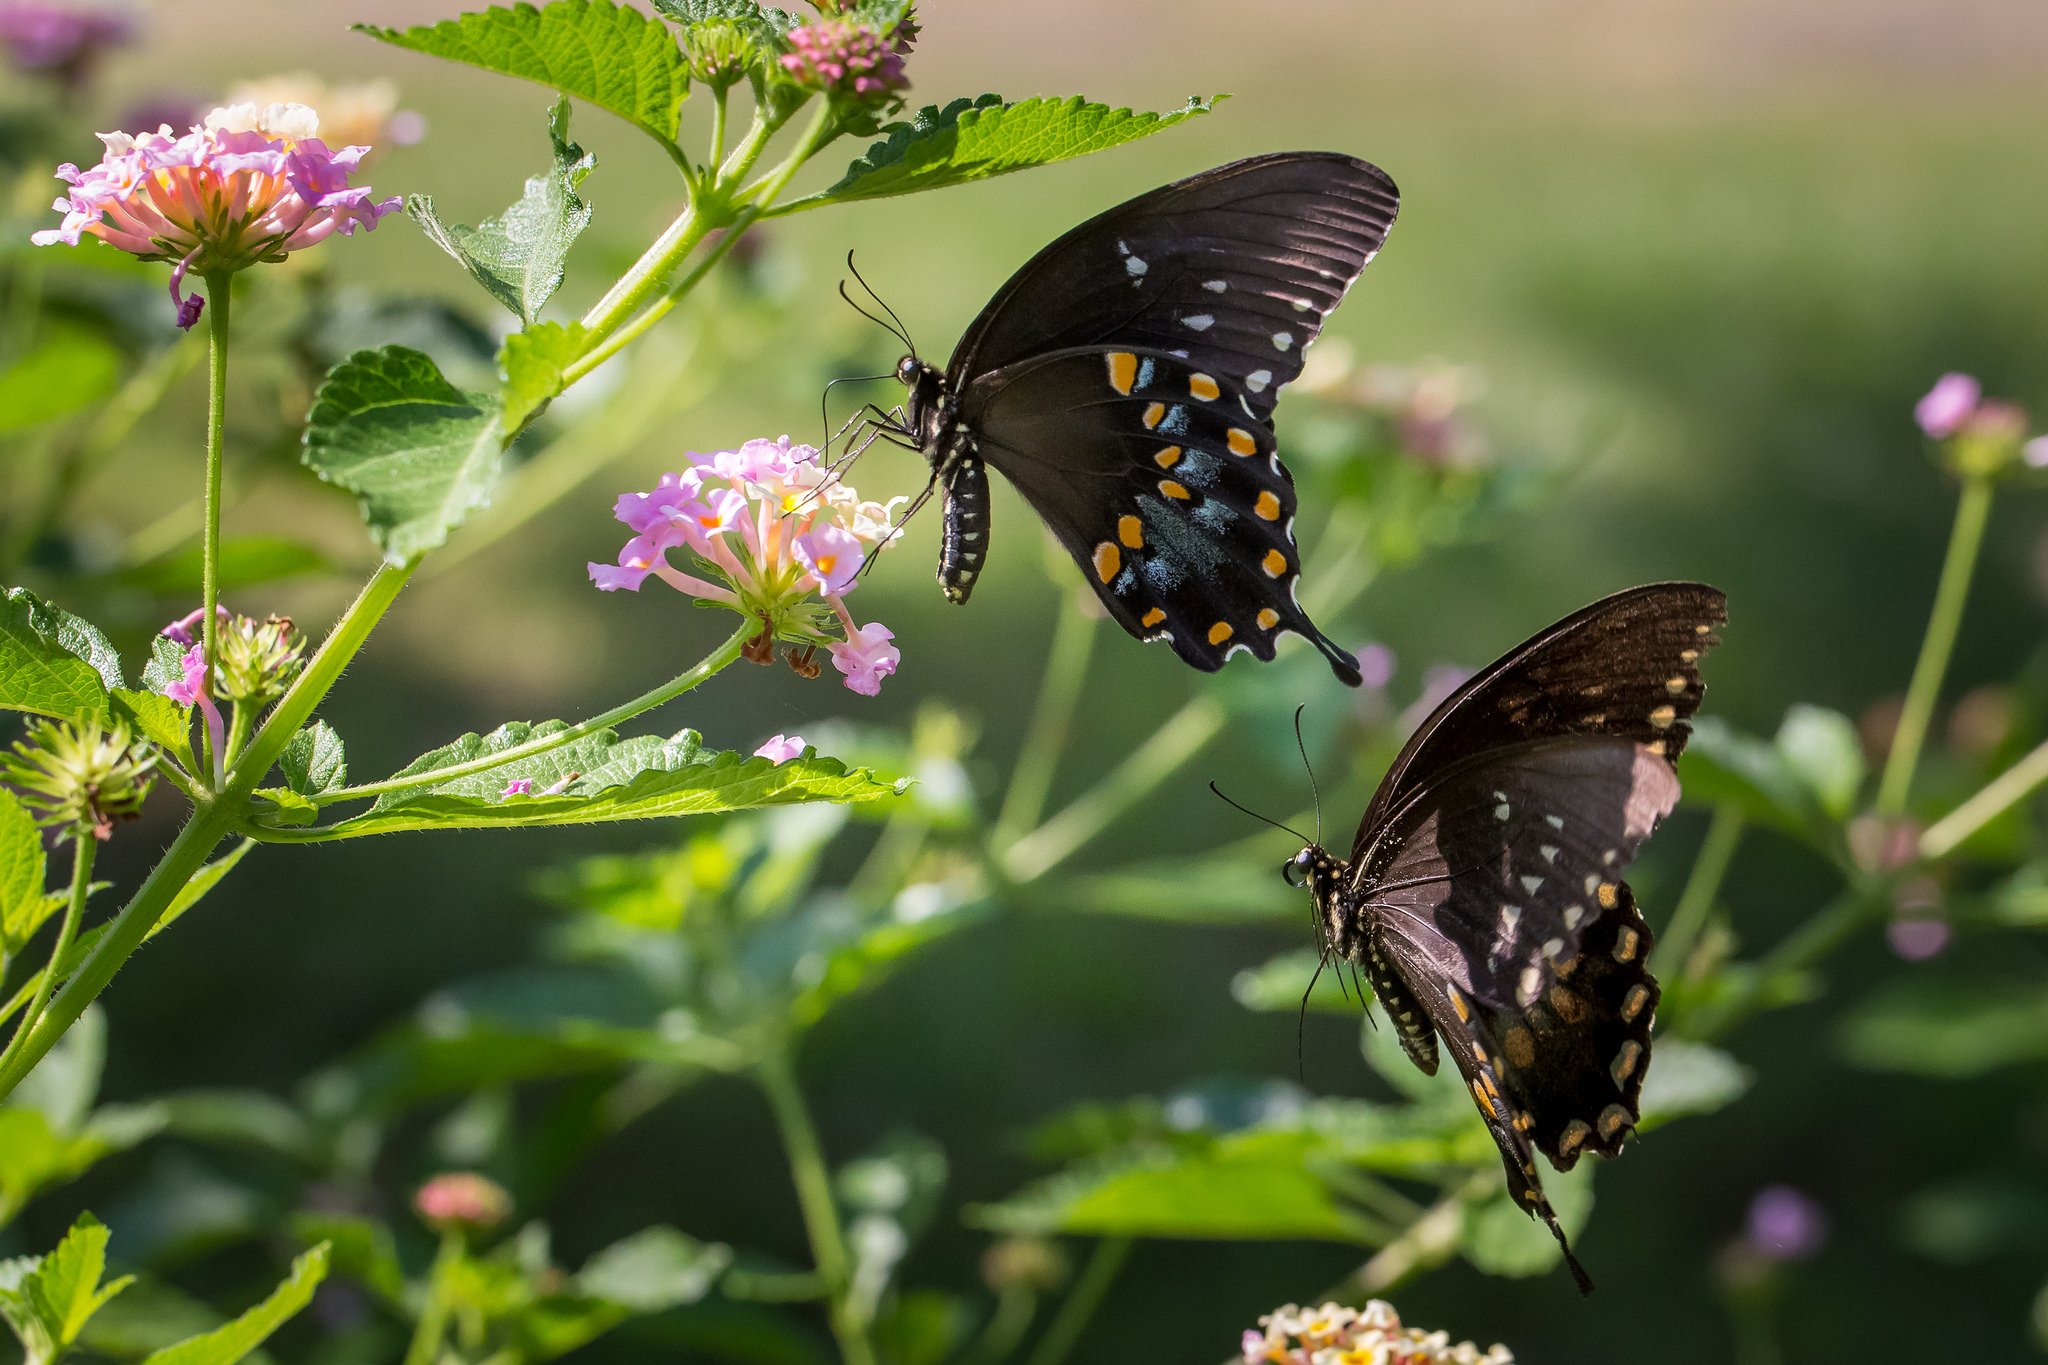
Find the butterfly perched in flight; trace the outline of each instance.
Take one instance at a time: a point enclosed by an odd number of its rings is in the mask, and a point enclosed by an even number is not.
[[[945,499],[939,580],[949,600],[965,603],[985,562],[990,526],[987,467],[1012,481],[1066,548],[1118,624],[1141,640],[1165,640],[1190,665],[1212,672],[1240,648],[1269,661],[1279,633],[1291,630],[1314,642],[1347,684],[1360,683],[1356,659],[1317,629],[1295,599],[1302,566],[1292,532],[1297,503],[1291,476],[1278,459],[1271,414],[1281,388],[1301,373],[1303,350],[1384,241],[1400,202],[1392,179],[1365,161],[1335,153],[1285,152],[1233,162],[1143,194],[1076,227],[1043,249],[1010,278],[965,332],[944,372],[910,355],[897,366],[909,399],[883,430],[926,455]]]
[[[1637,1125],[1659,987],[1646,966],[1652,937],[1621,874],[1680,794],[1675,767],[1703,692],[1698,663],[1726,618],[1724,594],[1702,583],[1641,586],[1606,598],[1545,629],[1467,681],[1421,724],[1389,769],[1362,820],[1348,860],[1311,843],[1282,867],[1289,882],[1312,890],[1321,948],[1363,970],[1409,1058],[1426,1073],[1436,1073],[1442,1039],[1501,1152],[1512,1198],[1553,1231],[1583,1292],[1592,1288],[1540,1186],[1534,1154],[1567,1171],[1584,1152],[1615,1156]]]

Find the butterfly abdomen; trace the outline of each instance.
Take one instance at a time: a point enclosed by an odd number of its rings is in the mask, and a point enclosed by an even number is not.
[[[977,457],[959,456],[942,471],[944,497],[941,553],[937,576],[947,599],[956,604],[966,603],[986,559],[990,526],[989,487],[985,464]]]

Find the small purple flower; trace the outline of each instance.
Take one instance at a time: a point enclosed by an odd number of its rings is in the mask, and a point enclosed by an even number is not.
[[[186,616],[168,624],[160,631],[160,635],[182,645],[192,645],[197,638],[201,620],[204,614],[203,607],[194,610]],[[216,604],[216,619],[224,624],[232,617],[226,606]]]
[[[901,654],[891,643],[894,632],[876,622],[856,630],[850,630],[846,641],[833,643],[829,647],[834,667],[847,677],[846,687],[862,695],[878,696],[881,680],[895,673]]]
[[[1975,378],[1965,374],[1952,372],[1942,376],[1915,406],[1915,418],[1924,433],[1932,439],[1946,439],[1960,429],[1976,410],[1982,395],[1981,386]]]
[[[2037,469],[2048,468],[2048,434],[2029,439],[2022,447],[2022,458],[2029,467]]]
[[[1386,645],[1375,642],[1362,646],[1355,655],[1362,678],[1363,688],[1376,690],[1385,687],[1392,679],[1396,666],[1396,656]]]
[[[883,102],[909,86],[903,56],[904,43],[885,38],[875,28],[841,19],[825,19],[792,30],[786,37],[792,51],[780,58],[782,69],[800,85],[873,103]]]
[[[67,87],[75,88],[85,80],[105,49],[132,41],[137,25],[127,12],[106,7],[56,3],[52,0],[0,0],[0,46],[17,69],[52,73]]]
[[[861,542],[850,532],[834,525],[824,525],[800,537],[795,542],[795,557],[806,567],[820,591],[832,594],[844,594],[852,588],[864,560]]]
[[[801,756],[808,742],[799,735],[776,734],[772,736],[754,751],[755,756],[767,758],[778,765]]]
[[[501,794],[501,799],[517,796],[526,796],[533,794],[534,782],[531,778],[516,778],[510,780]]]
[[[1947,946],[1951,933],[1948,921],[1938,917],[1900,915],[1890,920],[1886,929],[1888,943],[1899,958],[1909,962],[1925,961],[1939,955]]]
[[[1747,1223],[1747,1240],[1757,1252],[1768,1259],[1790,1261],[1807,1259],[1820,1249],[1827,1237],[1827,1219],[1821,1207],[1807,1195],[1789,1186],[1775,1185],[1760,1191],[1750,1205]]]
[[[163,695],[184,706],[192,706],[208,695],[205,684],[206,667],[203,646],[195,643],[187,649],[181,660],[182,675],[179,680],[165,685]]]

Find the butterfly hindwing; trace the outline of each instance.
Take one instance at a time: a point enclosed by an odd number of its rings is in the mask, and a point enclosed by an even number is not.
[[[1469,757],[1506,744],[1570,734],[1618,736],[1649,746],[1674,765],[1690,733],[1689,721],[1703,696],[1698,661],[1718,640],[1713,631],[1726,620],[1725,594],[1703,583],[1650,584],[1613,595],[1565,618],[1476,674],[1420,725],[1389,770],[1360,824],[1354,857],[1391,811],[1433,775]]]
[[[1367,935],[1442,1036],[1500,1148],[1516,1200],[1550,1221],[1530,1152],[1540,1151],[1562,1170],[1587,1151],[1613,1156],[1637,1123],[1658,988],[1645,967],[1651,940],[1621,873],[1678,797],[1678,782],[1665,756],[1629,739],[1603,736],[1569,736],[1514,745],[1468,760],[1426,784],[1387,825],[1353,871],[1352,899],[1367,920]]]
[[[1325,319],[1385,241],[1399,207],[1398,191],[1386,173],[1356,157],[1324,152],[1283,152],[1230,163],[1146,193],[1084,222],[1043,249],[1013,275],[962,337],[948,370],[948,386],[960,393],[980,375],[1050,352],[1080,346],[1182,353],[1192,366],[1239,390],[1256,419],[1267,419],[1281,387],[1300,373],[1303,349],[1318,335]]]
[[[1166,639],[1186,663],[1213,672],[1238,648],[1270,660],[1278,634],[1292,630],[1317,644],[1348,681],[1356,681],[1356,659],[1322,634],[1294,599],[1301,565],[1292,530],[1297,501],[1291,479],[1275,454],[1273,432],[1229,382],[1164,352],[1083,349],[1036,357],[981,377],[962,395],[961,412],[976,434],[975,454],[1012,481],[1062,543],[1118,623],[1141,639]]]

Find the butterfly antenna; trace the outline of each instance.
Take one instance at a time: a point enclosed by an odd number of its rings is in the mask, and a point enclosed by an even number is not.
[[[855,311],[885,330],[889,331],[909,349],[914,353],[915,348],[905,332],[899,326],[894,326],[855,301],[848,292],[844,281],[840,281],[838,291],[841,297]]]
[[[1328,961],[1326,952],[1319,960],[1314,973],[1304,992],[1298,1012],[1297,1029],[1297,1078],[1305,1087],[1305,1022],[1308,1004],[1315,986]],[[1341,973],[1338,977],[1341,987]]]
[[[1239,811],[1285,832],[1306,843],[1312,842],[1291,827],[1256,812],[1224,794],[1213,780],[1208,785],[1214,794]]]
[[[821,431],[826,434],[819,448],[829,458],[832,444],[851,427],[859,417],[859,412],[836,432],[833,432],[829,417],[829,397],[833,388],[843,383],[872,382],[895,377],[893,373],[883,375],[834,378],[826,384],[821,395]]]
[[[896,333],[913,355],[918,352],[915,344],[901,320],[881,297],[861,275],[854,263],[854,252],[849,250],[847,258],[847,268],[854,278],[894,323]]]
[[[1294,726],[1298,747],[1311,784],[1315,815],[1316,833],[1315,845],[1321,847],[1322,831],[1319,791],[1312,768],[1307,755],[1302,733],[1302,715],[1305,710],[1305,702],[1297,707],[1294,718]]]

